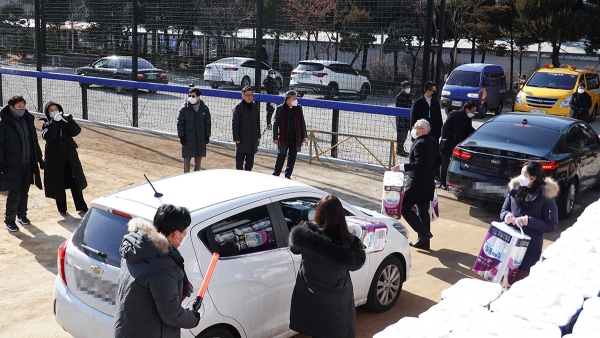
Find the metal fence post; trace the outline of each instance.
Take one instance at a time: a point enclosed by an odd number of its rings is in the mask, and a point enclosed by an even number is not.
[[[332,119],[332,124],[331,131],[334,133],[338,133],[339,125],[339,112],[338,108],[333,110]],[[333,146],[335,146],[338,142],[338,134],[333,134],[331,140],[331,146],[335,148],[331,148],[331,157],[333,158],[337,158],[338,152],[338,148]]]
[[[0,72],[0,106],[3,106],[3,96],[2,79],[2,75]]]
[[[313,132],[309,133],[311,134],[309,138],[309,164],[311,163],[312,159],[312,152],[313,136]]]
[[[35,26],[36,54],[36,70],[40,72],[42,71],[42,48],[43,50],[42,41],[42,32],[40,20],[41,15],[41,11],[40,4],[41,0],[35,0],[34,8],[35,14]],[[37,108],[38,112],[42,112],[43,108],[43,93],[42,78],[38,77],[37,80],[37,100],[38,106]]]
[[[88,97],[87,93],[88,85],[87,83],[81,83],[82,93],[82,118],[86,120],[88,120]]]
[[[132,21],[132,81],[137,81],[138,63],[138,40],[137,42],[138,34],[137,26],[138,24],[138,0],[133,0]],[[138,89],[133,87],[132,106],[132,123],[133,127],[138,127]]]

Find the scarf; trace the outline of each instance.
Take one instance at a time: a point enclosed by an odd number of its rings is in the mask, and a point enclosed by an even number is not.
[[[280,146],[285,146],[287,141],[287,113],[290,109],[294,111],[295,115],[296,137],[296,148],[301,147],[302,136],[301,133],[301,125],[300,120],[299,111],[297,107],[289,107],[285,105],[282,108],[281,121],[279,127],[280,128],[279,143]]]
[[[183,297],[190,297],[192,292],[193,292],[193,287],[190,283],[184,268],[184,259],[181,255],[179,251],[174,247],[173,246],[173,250],[170,251],[168,255],[170,257],[174,260],[176,264],[180,267],[183,272],[184,276],[183,281]]]

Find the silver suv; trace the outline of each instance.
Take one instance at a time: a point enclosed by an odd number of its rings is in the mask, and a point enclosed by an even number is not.
[[[304,61],[300,61],[299,65],[291,72],[290,89],[297,91],[300,97],[307,93],[323,94],[327,98],[331,98],[343,95],[358,95],[361,100],[365,100],[371,91],[371,85],[367,77],[361,75],[348,64],[336,61],[322,60],[308,60]]]

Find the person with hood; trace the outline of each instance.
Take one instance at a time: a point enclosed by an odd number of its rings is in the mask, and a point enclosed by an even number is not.
[[[0,191],[8,191],[5,212],[5,226],[8,231],[15,232],[20,230],[16,223],[17,219],[23,226],[31,223],[27,217],[28,197],[30,185],[35,184],[41,191],[42,187],[40,169],[44,170],[44,163],[34,124],[34,116],[25,108],[26,102],[22,96],[13,96],[8,100],[8,104],[0,110]]]
[[[572,98],[569,105],[570,107],[569,117],[571,118],[578,119],[583,121],[588,122],[589,118],[589,112],[592,107],[592,99],[590,95],[586,92],[586,88],[585,83],[581,82],[578,87],[577,91],[572,94]]]
[[[232,125],[233,139],[236,145],[236,170],[242,170],[251,171],[254,163],[254,156],[258,150],[259,140],[261,136],[260,129],[260,117],[258,104],[253,101],[254,91],[252,87],[247,86],[242,89],[242,100],[233,108],[232,115]]]
[[[263,81],[263,85],[268,93],[266,94],[278,95],[276,73],[274,69],[270,69],[267,77]],[[266,101],[266,107],[267,113],[266,117],[267,129],[273,129],[271,124],[274,111],[275,111],[274,104]]]
[[[122,258],[114,321],[114,338],[142,337],[147,338],[180,338],[180,328],[190,329],[197,326],[201,318],[198,312],[181,307],[183,297],[190,297],[193,290],[184,269],[184,260],[178,249],[187,234],[187,229],[191,222],[191,217],[188,209],[165,203],[157,209],[153,223],[141,218],[135,218],[128,222],[129,233],[124,236],[119,251]]]
[[[314,223],[302,224],[293,227],[289,236],[289,246],[292,253],[297,255],[301,254],[302,258],[291,300],[290,321],[290,329],[312,337],[327,337],[354,338],[356,334],[356,318],[352,280],[349,272],[359,270],[365,262],[366,256],[363,245],[360,240],[349,232],[345,217],[345,210],[337,197],[330,194],[320,199],[315,212]]]
[[[67,206],[65,189],[70,189],[74,202],[76,210],[81,213],[88,212],[88,207],[81,191],[87,187],[87,181],[77,152],[78,144],[72,139],[81,133],[81,129],[71,114],[65,113],[61,105],[52,101],[48,101],[44,106],[44,110],[47,120],[43,125],[42,130],[42,138],[46,140],[45,151],[45,169],[44,182],[45,196],[56,200],[56,205],[59,213],[64,216],[67,212]]]
[[[405,157],[409,154],[405,151],[404,146],[410,127],[410,118],[397,116],[396,119],[397,143],[397,147],[396,154]],[[401,108],[412,108],[412,99],[410,94],[411,90],[411,85],[409,81],[403,81],[401,84],[401,91],[396,97],[396,107]]]
[[[440,150],[442,162],[441,177],[441,188],[446,190],[446,179],[449,163],[454,147],[472,134],[475,130],[472,125],[472,118],[475,116],[477,108],[477,103],[473,101],[469,100],[463,106],[460,110],[455,110],[449,113],[447,118],[442,127],[442,134],[440,144]]]
[[[500,219],[507,224],[522,228],[525,234],[531,237],[530,242],[518,271],[515,281],[522,279],[529,275],[529,270],[539,259],[542,252],[543,234],[552,232],[556,229],[558,222],[558,212],[555,200],[559,193],[559,187],[556,181],[549,177],[544,177],[544,170],[539,162],[529,162],[524,165],[519,176],[511,180],[508,185],[509,191],[501,209]]]
[[[279,176],[282,170],[286,157],[288,157],[287,165],[285,171],[285,178],[290,179],[295,165],[297,154],[301,149],[302,141],[308,146],[308,139],[305,119],[303,113],[302,106],[298,104],[296,91],[291,90],[285,93],[285,102],[277,107],[275,115],[273,130],[273,141],[278,150],[278,154],[273,174],[275,176]]]
[[[194,158],[194,171],[199,171],[200,169],[202,158],[206,156],[206,146],[209,142],[211,134],[211,117],[209,109],[200,98],[201,92],[199,88],[190,88],[188,96],[188,101],[180,108],[177,123],[177,131],[182,147],[182,153],[184,169],[184,173],[188,173],[190,170],[191,159]]]

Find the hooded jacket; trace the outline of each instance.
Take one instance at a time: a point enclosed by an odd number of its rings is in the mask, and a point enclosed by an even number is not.
[[[528,207],[520,206],[516,203],[515,197],[520,186],[518,182],[518,178],[513,178],[508,185],[509,191],[502,207],[500,217],[503,222],[509,211],[513,213],[515,217],[529,216],[528,225],[523,228],[524,233],[530,236],[531,240],[527,249],[525,256],[519,269],[529,271],[531,267],[539,260],[542,250],[543,240],[543,234],[552,232],[556,229],[558,222],[558,212],[555,200],[559,193],[559,186],[552,178],[546,177],[544,183],[534,189],[531,193]]]
[[[179,111],[179,114],[177,120],[177,133],[179,138],[184,138],[185,142],[182,146],[182,158],[201,157],[206,157],[206,139],[211,137],[211,115],[209,109],[202,100],[199,100],[199,108],[198,112],[195,111],[192,104],[186,101]]]
[[[146,220],[139,218],[131,220],[128,225],[129,233],[124,236],[120,249],[120,253],[122,257],[116,306],[116,312],[114,326],[114,338],[140,337],[149,338],[180,338],[180,328],[192,328],[197,326],[199,319],[192,311],[182,308],[181,303],[184,296],[190,296],[189,288],[184,288],[185,274],[183,268],[183,259],[178,250],[171,245],[166,237],[157,231],[153,224]],[[184,289],[188,289],[188,294],[184,294]]]
[[[73,137],[80,135],[81,129],[75,120],[71,118],[67,122],[61,121],[57,122],[51,118],[48,112],[48,108],[52,105],[57,106],[58,110],[63,112],[62,106],[52,101],[48,101],[44,106],[44,110],[47,120],[42,127],[42,138],[46,140],[45,151],[45,173],[44,178],[45,196],[54,199],[62,198],[65,189],[74,188],[80,190],[87,188],[87,182],[77,151],[78,146]],[[65,172],[67,163],[69,163],[71,172]],[[65,175],[71,175],[74,180],[66,180]],[[74,183],[74,187],[69,185]]]
[[[305,226],[295,226],[291,231],[289,237],[289,246],[292,253],[302,255],[302,261],[292,296],[290,315],[290,329],[314,337],[356,337],[356,324],[353,287],[349,272],[361,269],[366,259],[364,247],[359,239],[355,237],[350,247],[344,246],[338,234],[329,234],[319,230],[315,225],[309,223]]]

